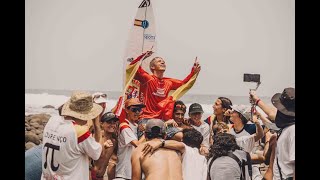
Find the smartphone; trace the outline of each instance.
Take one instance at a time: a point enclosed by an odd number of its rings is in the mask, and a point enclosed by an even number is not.
[[[243,81],[246,82],[255,82],[260,83],[260,74],[251,74],[245,73],[243,77]]]

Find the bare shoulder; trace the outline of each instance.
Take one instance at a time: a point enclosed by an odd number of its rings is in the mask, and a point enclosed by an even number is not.
[[[132,155],[135,154],[142,154],[142,150],[144,147],[146,142],[143,142],[143,143],[139,145],[133,150]]]

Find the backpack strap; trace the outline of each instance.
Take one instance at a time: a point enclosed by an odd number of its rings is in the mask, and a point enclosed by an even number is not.
[[[208,172],[207,179],[210,180],[211,180],[210,172],[211,168],[211,167],[213,163],[217,158],[215,157],[213,157],[209,164],[208,168]]]
[[[241,165],[242,174],[240,174],[244,176],[242,177],[241,175],[240,179],[242,180],[246,180],[245,166],[246,162],[243,158],[242,160],[242,167]]]
[[[280,179],[282,180],[283,179],[282,176],[281,169],[278,161],[278,157],[275,159],[277,160],[277,164],[280,176]]]
[[[252,163],[250,154],[247,152],[246,151],[246,156],[247,160],[246,164],[248,165],[248,170],[250,178],[252,180]]]
[[[237,162],[240,168],[240,172],[242,168],[241,178],[240,176],[240,179],[242,179],[240,180],[245,179],[245,173],[243,172],[245,172],[242,167],[242,164],[245,162],[243,162],[235,155],[231,152],[230,151],[227,155],[233,159]]]

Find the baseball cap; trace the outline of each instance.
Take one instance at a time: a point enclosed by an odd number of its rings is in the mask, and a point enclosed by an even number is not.
[[[251,115],[251,107],[247,105],[242,105],[243,104],[239,105],[231,105],[231,108],[235,111],[239,113],[244,116],[247,120],[248,122],[251,118],[250,119]]]
[[[201,105],[197,103],[194,103],[190,105],[189,110],[189,114],[198,113],[198,112],[203,113],[204,112]]]
[[[159,119],[149,119],[146,124],[146,127],[145,132],[152,133],[157,133],[161,134],[165,133],[165,126],[163,120]]]
[[[101,120],[101,122],[108,122],[113,120],[114,121],[119,121],[118,117],[112,112],[106,112],[106,113],[102,115]]]
[[[127,99],[125,102],[125,107],[127,108],[134,105],[135,106],[145,107],[145,105],[137,98],[129,98],[131,99]]]

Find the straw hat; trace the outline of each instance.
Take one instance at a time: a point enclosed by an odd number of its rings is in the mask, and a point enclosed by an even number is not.
[[[95,118],[101,113],[103,109],[100,105],[93,103],[92,95],[90,93],[81,91],[74,91],[72,94],[71,98],[63,105],[61,115],[65,116],[69,116],[86,121],[91,120]]]

